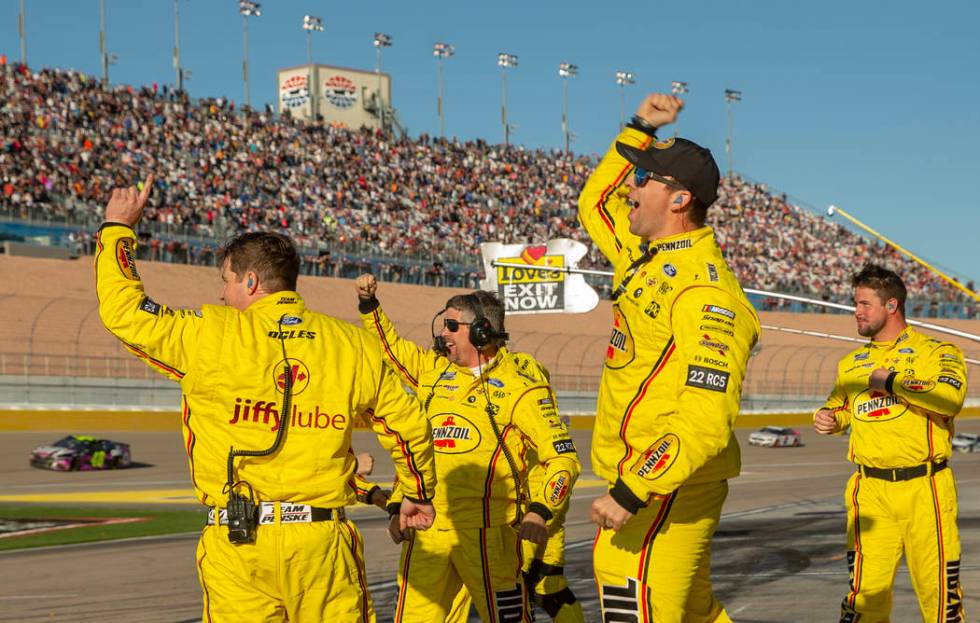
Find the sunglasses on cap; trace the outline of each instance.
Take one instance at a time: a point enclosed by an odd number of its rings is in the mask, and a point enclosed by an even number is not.
[[[673,188],[680,190],[687,190],[685,187],[676,181],[646,170],[639,166],[635,166],[634,171],[634,183],[636,187],[643,187],[648,180],[652,179]]]
[[[459,330],[460,326],[467,325],[467,326],[473,324],[469,322],[464,322],[454,319],[449,318],[445,318],[443,322],[445,328],[451,333],[455,333]]]

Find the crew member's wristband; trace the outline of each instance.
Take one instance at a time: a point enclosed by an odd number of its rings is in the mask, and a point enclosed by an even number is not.
[[[533,502],[528,505],[527,512],[533,512],[541,516],[546,522],[551,520],[554,514],[543,504],[539,502]]]
[[[641,117],[637,115],[634,115],[631,120],[626,126],[644,133],[656,139],[656,133],[657,127],[651,124]]]
[[[885,382],[885,389],[887,393],[893,393],[893,385],[898,373],[897,371],[892,371],[888,376]]]
[[[642,508],[647,505],[635,495],[621,479],[617,479],[616,483],[609,491],[610,496],[622,507],[634,515]]]
[[[400,506],[401,506],[400,502],[392,502],[386,505],[386,509],[390,518],[391,517],[400,514]]]
[[[366,314],[371,313],[379,307],[379,302],[377,298],[373,295],[368,299],[359,299],[358,309],[360,314]]]

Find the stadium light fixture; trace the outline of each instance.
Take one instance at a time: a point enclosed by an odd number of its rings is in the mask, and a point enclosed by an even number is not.
[[[730,89],[725,89],[724,94],[727,109],[728,123],[728,137],[726,143],[726,150],[728,157],[728,177],[731,178],[733,174],[733,115],[732,104],[742,100],[742,95],[741,91]]]
[[[502,101],[502,120],[504,135],[504,144],[505,148],[509,146],[509,137],[512,127],[508,121],[507,104],[506,69],[511,68],[518,67],[518,57],[513,54],[502,52],[497,54],[497,65],[501,67]]]
[[[625,124],[625,87],[631,85],[635,84],[635,77],[632,72],[624,71],[616,71],[615,74],[616,83],[620,86],[621,98],[621,115],[620,130],[621,132]]]
[[[108,69],[109,71],[109,56],[106,49],[105,16],[105,0],[100,0],[99,6],[100,14],[100,29],[99,38],[100,60],[102,68],[102,86],[107,89],[109,80]]]
[[[20,0],[19,10],[18,28],[21,52],[21,63],[26,66],[27,64],[26,37],[26,23],[25,0]]]
[[[245,104],[250,108],[249,76],[248,57],[248,17],[257,17],[261,16],[261,4],[250,0],[239,0],[239,10],[242,16],[243,22],[243,73]]]
[[[312,58],[312,32],[324,32],[324,26],[322,18],[309,15],[304,15],[302,26],[303,30],[306,31],[307,39],[308,76],[307,87],[307,91],[310,98],[310,116],[313,121],[317,121],[319,90],[318,81]]]
[[[375,32],[373,42],[376,49],[376,71],[378,84],[377,88],[376,101],[377,108],[382,131],[387,130],[386,121],[386,105],[382,96],[382,78],[381,73],[382,53],[382,49],[386,47],[391,47],[392,43],[392,39],[391,35],[381,32]]]
[[[176,87],[178,91],[183,91],[183,81],[185,77],[185,73],[181,67],[180,46],[180,27],[179,4],[180,0],[174,0],[174,16],[175,38],[172,63],[175,71],[176,83]]]
[[[439,121],[440,137],[445,138],[444,126],[443,95],[444,88],[443,81],[443,64],[444,60],[453,56],[455,52],[455,46],[441,42],[436,42],[433,48],[433,54],[437,59],[437,110]]]
[[[578,74],[578,66],[573,64],[563,62],[559,64],[559,75],[562,79],[563,87],[562,129],[564,141],[564,150],[567,155],[570,151],[570,135],[568,117],[568,79],[574,77]]]

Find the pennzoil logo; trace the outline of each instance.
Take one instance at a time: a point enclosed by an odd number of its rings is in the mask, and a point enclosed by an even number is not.
[[[130,280],[141,280],[136,267],[134,257],[135,257],[132,240],[125,238],[117,240],[115,253],[118,264],[123,276]]]
[[[865,390],[854,400],[853,416],[860,421],[871,422],[892,420],[904,414],[907,410],[907,405],[894,395],[874,390]]]
[[[548,255],[546,245],[526,246],[517,257],[500,257],[496,269],[498,295],[504,303],[505,311],[531,312],[549,310],[560,310],[564,308],[564,296],[565,272],[559,269],[565,268],[565,257],[561,254]]]
[[[617,369],[624,367],[634,360],[634,341],[627,321],[617,305],[613,307],[614,317],[612,330],[606,356],[605,365],[610,368]]]
[[[432,426],[433,444],[436,452],[450,454],[459,454],[466,453],[476,448],[482,439],[479,429],[468,419],[458,414],[442,413],[429,418]]]
[[[569,484],[571,481],[571,475],[568,471],[562,470],[557,473],[547,484],[545,488],[545,496],[552,505],[558,505],[566,498],[569,491]]]
[[[635,474],[649,480],[655,480],[664,474],[675,462],[679,453],[680,439],[674,433],[669,433],[656,440],[648,450],[643,453],[633,467]]]
[[[912,392],[923,393],[930,392],[936,385],[935,381],[912,378],[907,378],[902,381],[902,387],[908,391]]]

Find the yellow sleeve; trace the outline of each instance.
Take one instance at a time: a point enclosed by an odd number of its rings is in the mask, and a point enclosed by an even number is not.
[[[361,368],[376,391],[361,406],[361,410],[365,413],[383,448],[390,453],[393,459],[398,480],[405,496],[416,501],[432,499],[435,494],[436,479],[431,430],[428,420],[422,414],[419,403],[404,391],[395,375],[382,360],[380,349],[371,341],[371,337],[365,334],[362,352]]]
[[[100,316],[105,327],[122,342],[125,347],[146,363],[149,367],[173,380],[180,381],[188,371],[197,348],[198,334],[203,325],[203,312],[188,310],[175,310],[154,301],[146,295],[135,261],[136,235],[130,227],[119,224],[103,224],[97,235],[95,260],[96,286]]]
[[[939,343],[925,356],[916,361],[915,376],[910,376],[902,372],[897,372],[892,382],[892,393],[913,405],[948,418],[952,418],[959,413],[963,405],[967,389],[967,378],[964,359],[961,350],[951,343]]]
[[[823,409],[833,410],[836,421],[835,433],[839,433],[845,430],[850,425],[851,415],[850,406],[847,394],[843,388],[843,365],[851,360],[851,355],[849,355],[840,362],[832,391],[821,407],[814,411],[813,417],[815,418],[817,412]]]
[[[436,368],[439,364],[440,355],[431,350],[425,349],[414,343],[399,336],[392,323],[376,300],[362,302],[359,308],[362,325],[366,330],[377,338],[387,364],[403,381],[415,391],[418,391],[418,378],[423,372]]]
[[[669,426],[651,446],[641,450],[638,459],[623,471],[612,492],[615,499],[619,493],[627,499],[645,502],[651,494],[669,494],[678,488],[696,471],[722,452],[732,441],[734,422],[739,410],[739,398],[750,352],[759,336],[757,317],[728,292],[714,287],[692,287],[680,292],[672,307],[671,320],[678,364],[677,413],[669,417]],[[724,314],[734,325],[730,335],[725,332],[698,330],[704,314]]]
[[[358,501],[364,504],[370,504],[369,500],[371,493],[375,490],[380,488],[380,486],[368,480],[364,477],[356,473],[355,474],[349,483],[354,491]]]
[[[578,219],[600,251],[615,265],[620,255],[627,248],[638,248],[642,239],[630,233],[628,217],[629,207],[626,202],[626,188],[624,181],[634,168],[615,149],[616,140],[642,149],[649,145],[653,138],[637,130],[628,128],[619,134],[584,186],[578,201]]]
[[[571,488],[581,472],[581,466],[572,440],[558,413],[554,396],[548,386],[534,386],[524,393],[514,405],[513,420],[524,436],[536,449],[538,460],[530,469],[537,472],[529,481],[543,484],[530,492],[530,501],[527,510],[535,512],[549,521],[569,504]]]

